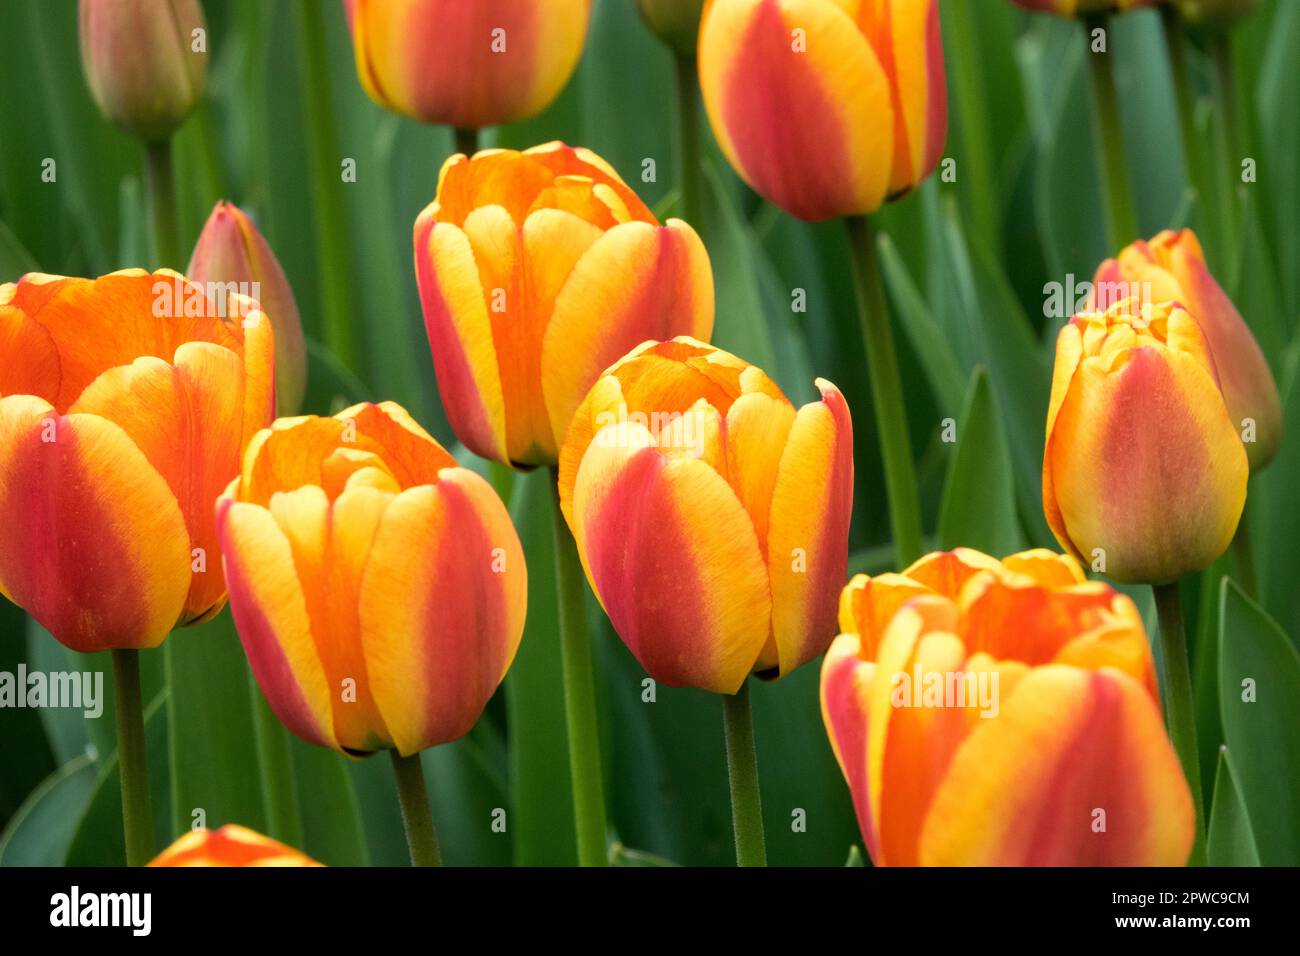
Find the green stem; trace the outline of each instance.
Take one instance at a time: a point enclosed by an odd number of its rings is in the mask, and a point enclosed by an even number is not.
[[[171,145],[170,138],[145,145],[145,167],[151,225],[154,243],[154,254],[157,265],[181,271],[186,265],[181,259]]]
[[[693,225],[696,229],[702,229],[700,132],[698,71],[696,57],[678,54],[675,58],[678,131],[678,159],[680,182],[682,219]]]
[[[1106,53],[1095,53],[1090,49],[1093,29],[1107,29],[1107,18],[1103,15],[1086,17],[1083,23],[1093,102],[1095,147],[1107,215],[1110,247],[1114,253],[1139,237],[1138,228],[1125,160],[1121,120],[1108,47]]]
[[[412,867],[434,867],[442,865],[441,854],[429,804],[428,796],[419,753],[404,757],[395,749],[389,751],[393,766],[405,832],[408,844]]]
[[[591,649],[586,624],[583,573],[576,549],[561,510],[558,493],[558,476],[553,468],[551,478],[557,592],[566,718],[579,864],[583,866],[602,866],[607,864],[606,823]]]
[[[127,866],[144,866],[155,855],[147,764],[138,649],[116,649],[111,652],[115,684],[118,760]]]
[[[735,695],[723,695],[724,737],[729,778],[737,861],[739,867],[766,866],[766,851],[756,754],[749,697],[748,677]]]
[[[901,571],[922,554],[922,526],[915,470],[907,427],[901,382],[891,329],[889,312],[875,247],[868,220],[864,217],[850,217],[845,220],[852,249],[853,272],[861,331],[865,346],[875,417],[879,438],[896,560]]]
[[[1221,119],[1221,134],[1216,145],[1222,186],[1218,192],[1221,209],[1224,251],[1231,269],[1228,288],[1233,288],[1238,267],[1238,215],[1235,186],[1239,176],[1238,164],[1241,159],[1241,131],[1238,118],[1237,95],[1228,30],[1215,30],[1208,41],[1215,75],[1214,92],[1217,111]]]
[[[479,150],[479,131],[474,128],[465,128],[457,127],[453,129],[456,151],[471,157]]]
[[[1164,700],[1167,726],[1176,752],[1182,765],[1194,803],[1196,822],[1195,838],[1189,865],[1202,865],[1204,861],[1204,817],[1202,805],[1202,790],[1196,736],[1196,722],[1189,662],[1178,582],[1152,586],[1158,617],[1165,676]]]
[[[1172,82],[1174,88],[1187,177],[1195,192],[1198,205],[1208,202],[1208,191],[1205,186],[1200,153],[1200,144],[1195,125],[1195,100],[1191,87],[1187,53],[1188,49],[1188,40],[1180,15],[1173,5],[1165,5],[1160,8]]]
[[[970,185],[964,191],[970,203],[974,227],[992,251],[1000,248],[1000,224],[995,202],[998,192],[989,140],[989,125],[984,78],[980,55],[980,28],[971,11],[972,0],[947,0],[943,10],[945,32],[952,42],[946,44],[952,79],[949,86],[954,102],[962,146],[963,180]]]
[[[1234,571],[1234,577],[1245,592],[1254,600],[1258,599],[1258,578],[1249,524],[1249,508],[1242,512],[1232,544]]]
[[[298,21],[297,32],[302,83],[305,89],[304,118],[307,132],[318,263],[317,270],[320,276],[324,342],[339,360],[354,373],[360,372],[356,322],[351,278],[353,271],[348,242],[348,232],[343,190],[345,183],[330,92],[330,75],[324,23],[324,6],[314,0],[299,0],[294,5]]]
[[[250,673],[249,681],[254,717],[255,744],[262,786],[263,801],[268,823],[268,835],[290,846],[303,847],[303,832],[292,759],[287,732],[270,707]]]

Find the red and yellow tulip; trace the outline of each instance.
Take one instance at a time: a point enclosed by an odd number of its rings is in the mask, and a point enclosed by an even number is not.
[[[1175,303],[1140,306],[1138,299],[1124,299],[1103,311],[1075,315],[1058,335],[1042,476],[1044,511],[1058,542],[1072,555],[1118,581],[1163,584],[1208,566],[1228,548],[1244,506],[1249,469],[1245,449],[1228,412],[1207,341],[1195,319]]]
[[[253,299],[270,320],[275,336],[277,413],[281,415],[297,414],[306,389],[307,360],[300,315],[291,289],[282,268],[264,237],[245,213],[232,203],[221,201],[214,207],[194,249],[186,274],[196,283],[205,286],[214,295],[235,292]]]
[[[1268,364],[1254,336],[1236,308],[1208,270],[1199,241],[1191,229],[1165,230],[1149,241],[1136,241],[1099,267],[1094,279],[1095,306],[1103,310],[1124,297],[1148,295],[1153,301],[1174,300],[1191,314],[1201,329],[1213,361],[1229,413],[1236,428],[1253,433],[1245,444],[1252,471],[1272,460],[1281,441],[1282,419],[1280,397]]]
[[[826,655],[821,676],[821,702],[828,735],[852,793],[865,843],[876,865],[1182,865],[1188,858],[1196,826],[1192,798],[1165,730],[1157,698],[1154,668],[1140,616],[1130,600],[1099,582],[1087,582],[1074,558],[1035,550],[999,560],[961,549],[926,556],[902,573],[855,577],[840,596],[840,634]]]
[[[762,196],[798,218],[811,221],[872,213],[887,199],[909,191],[933,171],[940,158],[946,134],[947,105],[938,0],[881,3],[868,0],[708,0],[699,32],[699,72],[704,101],[718,144],[740,175]]]
[[[79,31],[83,67],[91,93],[102,114],[129,132],[149,142],[166,139],[188,117],[202,95],[206,80],[207,60],[206,45],[196,50],[194,31],[206,30],[206,20],[199,0],[79,0]]]
[[[149,863],[149,867],[318,867],[322,865],[298,851],[248,828],[228,823],[217,830],[197,829],[185,833]]]
[[[224,606],[226,591],[219,564],[212,504],[238,469],[244,445],[273,418],[274,342],[270,323],[261,312],[238,308],[239,319],[225,320],[200,288],[172,271],[127,270],[93,280],[32,274],[0,288],[0,588],[69,648],[81,651],[155,647],[177,626],[209,618]]]
[[[474,129],[525,119],[543,111],[563,89],[581,56],[591,10],[590,0],[344,0],[353,41],[357,74],[366,93],[382,107],[425,122]]]
[[[734,694],[751,671],[781,677],[823,652],[833,634],[836,597],[846,569],[853,472],[851,419],[844,398],[831,382],[817,380],[822,398],[797,410],[761,369],[701,342],[683,337],[665,342],[643,344],[606,371],[584,399],[566,435],[559,463],[559,498],[589,581],[619,635],[652,678],[671,684]]]
[[[460,441],[481,457],[518,466],[554,465],[568,420],[603,370],[640,342],[686,334],[707,340],[712,330],[714,310],[712,273],[703,244],[688,224],[674,218],[662,225],[609,165],[589,151],[552,143],[525,151],[483,150],[471,158],[455,155],[442,167],[436,200],[419,215],[414,228],[415,262],[425,321],[444,407]]]
[[[234,617],[254,674],[273,710],[289,728],[306,741],[354,754],[394,748],[404,756],[461,737],[471,729],[511,664],[521,637],[526,608],[526,571],[520,543],[503,504],[485,480],[461,466],[397,404],[359,404],[330,418],[306,417],[279,420],[252,438],[240,473],[217,502],[217,522]]]

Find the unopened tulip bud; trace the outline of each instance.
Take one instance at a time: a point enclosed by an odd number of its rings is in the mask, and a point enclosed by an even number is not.
[[[693,56],[696,51],[703,0],[636,0],[639,10],[648,27],[675,51],[683,56]]]
[[[204,829],[191,830],[180,837],[148,864],[151,867],[317,867],[321,864],[300,852],[248,828],[228,823],[215,831]]]
[[[169,137],[191,113],[203,93],[207,70],[206,21],[198,0],[81,0],[79,21],[81,52],[87,81],[99,109],[108,119],[145,141],[155,142]]]
[[[281,416],[298,414],[305,391],[307,370],[305,346],[299,311],[285,274],[267,242],[249,218],[235,205],[222,201],[214,208],[194,249],[187,271],[189,278],[228,304],[232,300],[225,293],[231,290],[254,301],[269,319],[274,332],[277,412]]]

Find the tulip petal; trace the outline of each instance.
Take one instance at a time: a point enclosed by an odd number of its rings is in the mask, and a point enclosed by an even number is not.
[[[891,178],[895,120],[889,81],[868,41],[841,7],[820,0],[714,0],[702,20],[699,47],[700,75],[704,101],[719,144],[737,171],[763,196],[799,218],[811,221],[873,211],[881,205]],[[816,161],[810,161],[809,144],[816,144]]]
[[[228,492],[217,502],[217,522],[233,616],[254,676],[277,717],[298,736],[312,744],[339,749],[333,726],[333,699],[342,688],[331,688],[317,652],[303,587],[298,578],[290,542],[268,510],[262,506],[232,500]]]
[[[757,660],[770,632],[772,604],[766,572],[753,525],[729,484],[708,465],[694,458],[661,456],[646,428],[625,422],[602,429],[584,455],[574,483],[571,526],[590,581],[617,632],[652,678],[674,686],[689,686],[735,694]]]
[[[834,753],[850,789],[860,829],[869,854],[873,860],[879,859],[879,839],[872,816],[868,796],[868,733],[869,693],[876,674],[876,664],[859,658],[860,644],[857,634],[845,633],[836,638],[827,652],[821,673],[820,694],[823,718]]]
[[[607,231],[580,257],[556,299],[553,313],[542,343],[541,360],[542,390],[557,446],[582,399],[602,372],[638,344],[648,339],[669,339],[680,334],[706,340],[712,333],[714,310],[712,273],[707,253],[695,231],[679,220],[671,220],[662,228],[639,222],[624,223]]]
[[[22,607],[66,646],[86,653],[111,648],[140,648],[158,646],[179,620],[190,581],[189,539],[182,514],[167,484],[120,427],[96,415],[82,414],[59,415],[46,401],[26,394],[0,398],[0,591]]]
[[[1191,796],[1156,705],[1144,687],[1118,671],[1090,672],[1054,665],[1031,670],[1003,700],[997,718],[979,721],[956,755],[932,802],[921,838],[920,861],[928,865],[1183,865],[1190,851],[1195,823]]]
[[[527,598],[527,580],[523,552],[506,509],[487,482],[464,468],[447,468],[436,485],[407,490],[393,500],[378,528],[359,592],[361,639],[372,689],[396,749],[404,755],[463,736],[472,728],[512,662],[522,634]]]
[[[0,286],[0,355],[7,357],[0,369],[0,395],[25,394],[36,396],[51,402],[56,398],[60,389],[61,372],[59,358],[53,340],[45,328],[27,316],[23,310],[6,304],[17,288],[13,285]]]
[[[823,652],[835,633],[838,597],[847,570],[849,526],[853,495],[852,424],[845,399],[834,385],[819,378],[822,401],[805,405],[797,414],[781,459],[772,496],[767,554],[774,612],[773,625],[782,676]]]

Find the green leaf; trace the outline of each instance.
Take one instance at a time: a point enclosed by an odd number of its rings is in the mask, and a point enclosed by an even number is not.
[[[83,753],[60,767],[33,789],[0,835],[0,866],[57,866],[62,864],[67,849],[73,838],[76,826],[93,794],[97,777],[95,761]]]
[[[1235,781],[1227,748],[1220,749],[1208,827],[1207,860],[1209,866],[1258,866],[1260,861],[1249,819],[1239,790]]]
[[[866,862],[863,853],[857,845],[851,845],[844,866],[854,868],[862,868],[866,866]]]
[[[1220,698],[1224,735],[1244,804],[1255,835],[1261,863],[1268,865],[1300,866],[1300,656],[1280,628],[1230,580],[1224,580],[1221,599],[1220,656]]]
[[[940,548],[971,547],[1000,557],[1023,549],[1023,540],[1017,522],[1014,479],[1010,454],[985,373],[981,367],[974,373],[958,427],[958,439],[944,487],[939,516]]]
[[[620,867],[676,867],[680,865],[663,857],[643,851],[629,848],[618,842],[613,842],[609,849],[609,862],[611,866]]]
[[[4,222],[0,220],[0,282],[13,281],[25,273],[39,271],[39,267],[35,259],[27,250]]]
[[[358,797],[348,770],[348,758],[326,748],[306,743],[291,735],[291,749],[305,844],[300,848],[314,859],[329,866],[364,866],[370,863]]]
[[[303,405],[303,414],[331,415],[356,403],[374,399],[373,393],[322,344],[312,339],[307,339],[308,379]]]

